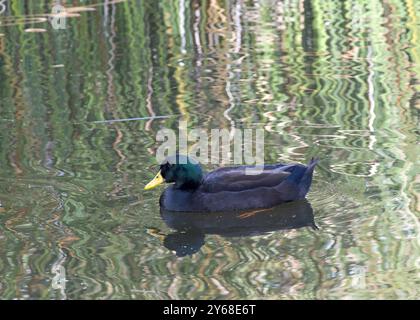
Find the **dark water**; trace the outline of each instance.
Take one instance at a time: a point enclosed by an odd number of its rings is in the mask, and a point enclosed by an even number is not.
[[[63,1],[77,9],[69,10],[65,29],[55,31],[47,20],[53,1],[6,1],[0,20],[0,299],[142,299],[213,298],[288,299],[420,298],[420,195],[419,148],[420,2],[415,0],[307,1],[215,1],[89,1],[88,10],[76,1]],[[202,230],[194,234],[175,232],[173,223],[185,223],[185,217],[161,216],[158,201],[161,189],[143,192],[144,185],[155,173],[156,132],[163,127],[177,129],[179,120],[187,120],[189,128],[265,128],[265,162],[306,162],[313,155],[321,158],[307,202],[295,204],[276,215],[248,220],[232,216],[211,220],[194,220]],[[170,116],[157,119],[132,119],[153,116]],[[129,119],[133,121],[106,122],[110,119]],[[238,228],[219,230],[228,225]]]

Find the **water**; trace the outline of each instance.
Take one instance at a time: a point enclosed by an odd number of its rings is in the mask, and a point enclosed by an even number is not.
[[[291,299],[420,298],[419,146],[420,2],[415,0],[315,1],[214,1],[132,1],[86,1],[68,12],[65,29],[54,30],[48,21],[53,1],[7,1],[0,17],[0,299],[234,299]],[[158,202],[161,189],[144,192],[143,187],[155,174],[156,133],[162,127],[177,129],[179,120],[188,121],[189,128],[265,128],[265,162],[306,162],[313,156],[321,157],[307,204],[296,206],[289,220],[279,215],[271,230],[264,229],[265,220],[257,218],[238,232],[222,230],[214,219],[198,234],[178,234],[160,213]],[[132,119],[116,122],[106,121],[114,119]]]

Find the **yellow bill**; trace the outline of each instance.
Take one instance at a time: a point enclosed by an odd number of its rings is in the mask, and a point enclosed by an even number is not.
[[[148,190],[152,189],[165,182],[164,178],[162,176],[160,171],[159,171],[153,180],[148,183],[144,188],[144,190]]]

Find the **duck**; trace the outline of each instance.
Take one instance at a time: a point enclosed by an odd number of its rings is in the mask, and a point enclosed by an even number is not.
[[[205,173],[200,164],[194,157],[180,154],[176,154],[166,158],[160,165],[160,169],[154,178],[145,186],[143,190],[151,190],[164,183],[171,184],[161,194],[159,202],[161,208],[171,211],[192,212],[226,212],[270,208],[283,203],[304,199],[309,191],[312,181],[313,173],[319,159],[312,158],[307,166],[297,163],[287,164],[281,163],[252,166],[246,165],[231,167],[222,167],[208,173]]]

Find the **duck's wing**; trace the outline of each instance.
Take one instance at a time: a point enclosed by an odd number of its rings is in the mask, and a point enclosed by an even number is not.
[[[203,191],[212,193],[226,191],[240,191],[263,187],[274,187],[286,179],[291,173],[284,170],[290,166],[284,165],[268,165],[270,166],[258,167],[245,166],[221,168],[210,172],[205,178],[202,184]]]

